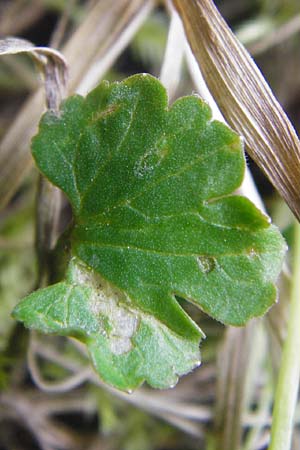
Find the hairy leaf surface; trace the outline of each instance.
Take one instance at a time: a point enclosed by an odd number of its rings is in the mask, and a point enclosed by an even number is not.
[[[249,319],[263,314],[276,300],[275,280],[280,270],[286,245],[276,228],[270,225],[269,220],[247,198],[231,195],[243,179],[245,164],[240,138],[226,126],[211,119],[211,112],[207,104],[195,96],[180,98],[168,109],[166,92],[159,81],[149,75],[136,75],[120,83],[102,83],[85,98],[74,96],[63,102],[60,118],[48,112],[42,117],[39,133],[33,140],[32,153],[41,172],[66,193],[72,205],[74,222],[70,237],[72,258],[65,281],[31,294],[20,303],[14,314],[28,326],[42,331],[75,336],[86,342],[96,369],[107,382],[122,389],[132,389],[145,380],[154,387],[166,387],[174,384],[179,376],[199,364],[199,341],[203,333],[178,304],[175,295],[189,300],[216,319],[226,324],[243,325]]]

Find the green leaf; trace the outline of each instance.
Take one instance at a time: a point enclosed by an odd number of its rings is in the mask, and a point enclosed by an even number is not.
[[[150,315],[132,307],[123,292],[115,288],[76,259],[72,258],[65,281],[35,292],[30,295],[19,304],[14,312],[15,317],[23,321],[26,326],[45,333],[53,333],[75,337],[86,343],[95,366],[98,372],[105,381],[121,389],[129,390],[134,388],[146,379],[153,387],[164,388],[176,384],[178,375],[182,375],[195,366],[200,364],[198,339],[177,335]]]
[[[13,315],[27,326],[43,331],[74,336],[86,342],[96,369],[105,381],[122,389],[132,389],[144,381],[156,387],[166,387],[174,384],[179,376],[195,367],[199,360],[198,347],[202,332],[177,303],[176,295],[187,299],[221,322],[233,325],[243,325],[248,319],[263,314],[276,300],[275,280],[280,270],[285,250],[285,243],[276,228],[270,225],[269,220],[246,198],[230,195],[240,184],[243,178],[245,164],[240,138],[226,126],[211,119],[211,111],[205,102],[195,96],[178,99],[168,110],[166,93],[159,81],[149,75],[136,75],[120,83],[102,83],[85,98],[74,96],[63,102],[60,118],[49,112],[42,117],[39,134],[33,140],[32,153],[41,172],[64,191],[72,203],[74,222],[70,236],[72,258],[66,280],[30,295],[18,305]]]

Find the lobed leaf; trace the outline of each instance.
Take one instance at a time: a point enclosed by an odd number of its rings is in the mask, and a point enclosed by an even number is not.
[[[71,233],[71,259],[66,280],[30,295],[19,304],[14,313],[25,325],[42,331],[75,336],[86,342],[96,369],[104,380],[120,389],[132,389],[144,381],[156,387],[166,387],[174,384],[178,377],[199,364],[199,342],[202,332],[176,301],[176,295],[189,300],[216,319],[226,324],[242,325],[251,318],[263,314],[276,300],[275,280],[280,270],[285,249],[284,241],[275,227],[271,226],[268,219],[246,198],[231,195],[243,179],[245,164],[240,138],[225,125],[211,119],[210,107],[195,95],[179,99],[168,109],[166,92],[160,82],[149,75],[136,75],[120,83],[102,83],[85,98],[74,96],[63,103],[60,117],[47,112],[41,121],[39,134],[33,139],[32,152],[40,171],[67,194],[73,207],[74,223]]]

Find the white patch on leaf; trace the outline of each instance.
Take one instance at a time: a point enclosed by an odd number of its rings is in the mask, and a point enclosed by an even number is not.
[[[82,264],[79,264],[74,261],[72,276],[73,280],[77,283],[85,286],[91,289],[90,308],[95,315],[99,316],[99,320],[103,333],[108,339],[110,350],[116,355],[124,354],[132,349],[132,344],[131,340],[137,329],[139,321],[137,315],[128,308],[120,305],[126,301],[126,297],[122,292],[114,288],[106,281],[101,278],[98,274],[96,275],[90,270]]]

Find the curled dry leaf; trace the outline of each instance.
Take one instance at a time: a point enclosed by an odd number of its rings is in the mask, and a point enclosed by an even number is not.
[[[188,39],[210,91],[215,98],[227,122],[245,138],[248,153],[265,173],[287,203],[297,218],[300,219],[300,142],[291,124],[250,55],[238,41],[225,22],[211,0],[172,0],[183,21]]]
[[[10,37],[0,41],[0,55],[9,55],[13,54],[26,53],[33,58],[43,75],[45,80],[45,93],[47,108],[57,115],[59,110],[59,105],[64,95],[67,75],[67,64],[62,54],[54,49],[46,47],[37,47],[27,40]],[[52,246],[56,239],[56,229],[60,208],[61,195],[58,189],[48,182],[47,180],[41,179],[39,187],[38,202],[37,244],[39,258],[40,276],[40,285],[46,273],[46,264],[48,252]]]
[[[34,59],[43,74],[45,78],[46,101],[49,109],[57,110],[65,89],[67,74],[67,64],[65,59],[61,53],[54,49],[47,47],[37,47],[27,40],[11,37],[9,37],[0,41],[0,55],[8,55],[26,53]]]

